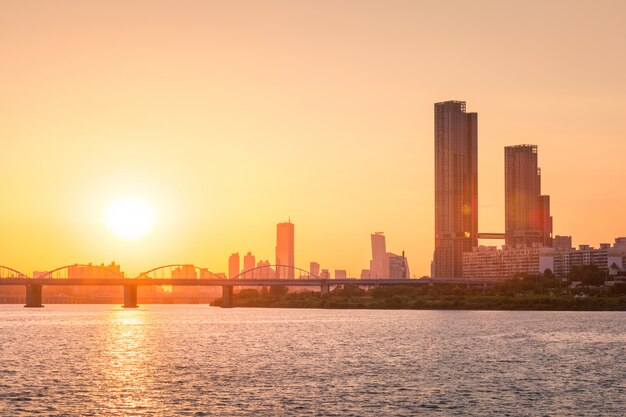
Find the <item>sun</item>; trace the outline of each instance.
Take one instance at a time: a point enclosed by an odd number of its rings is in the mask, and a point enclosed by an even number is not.
[[[152,206],[141,198],[124,197],[113,201],[105,208],[104,219],[106,225],[111,232],[120,239],[129,240],[136,240],[147,235],[153,228],[156,222],[156,212]]]

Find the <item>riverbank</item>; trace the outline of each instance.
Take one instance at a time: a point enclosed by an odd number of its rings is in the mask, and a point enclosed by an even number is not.
[[[456,287],[446,288],[380,287],[367,290],[356,287],[346,287],[337,289],[330,294],[323,295],[318,292],[309,291],[292,293],[285,289],[273,291],[259,291],[255,289],[245,289],[234,295],[233,307],[296,308],[357,309],[408,309],[431,310],[525,310],[548,311],[626,311],[626,295],[598,294],[584,296],[551,293],[541,294],[516,293],[506,294],[492,290],[484,293],[470,289]],[[218,298],[211,304],[220,306],[222,300]]]

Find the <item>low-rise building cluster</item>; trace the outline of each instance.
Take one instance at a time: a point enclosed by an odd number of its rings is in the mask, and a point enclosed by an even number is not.
[[[604,271],[612,270],[616,272],[626,271],[626,237],[616,237],[614,244],[603,243],[597,248],[587,245],[581,245],[577,248],[572,247],[572,241],[571,236],[555,236],[552,248],[537,243],[530,245],[521,244],[517,245],[505,245],[500,249],[493,246],[479,246],[474,248],[472,252],[463,253],[463,277],[469,279],[508,279],[520,274],[540,274],[548,270],[557,276],[565,276],[571,272],[572,268],[585,265],[594,265]]]

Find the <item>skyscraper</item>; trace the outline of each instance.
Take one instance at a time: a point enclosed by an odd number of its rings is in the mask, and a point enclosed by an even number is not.
[[[433,276],[438,277],[462,277],[462,254],[477,246],[478,222],[477,123],[477,113],[466,113],[466,103],[462,101],[447,101],[435,104],[435,215],[435,246],[433,264]]]
[[[549,196],[541,195],[541,173],[538,164],[537,145],[517,145],[505,147],[505,244],[512,245],[524,244],[530,246],[534,243],[552,247],[552,218],[550,214],[550,205]]]
[[[388,264],[386,261],[386,241],[383,232],[377,232],[371,235],[371,241],[372,259],[370,265],[370,278],[389,278],[389,271]]]
[[[240,271],[240,259],[239,254],[238,252],[230,255],[228,263],[228,276],[229,278],[233,278],[239,275]]]
[[[255,256],[250,252],[249,252],[244,256],[243,261],[243,278],[254,278],[254,271],[252,271],[255,267]]]
[[[276,267],[276,278],[284,278],[293,279],[295,276],[293,267],[295,266],[294,255],[294,224],[289,221],[287,222],[277,224],[276,256],[276,265],[285,265]],[[290,266],[290,268],[284,266]]]

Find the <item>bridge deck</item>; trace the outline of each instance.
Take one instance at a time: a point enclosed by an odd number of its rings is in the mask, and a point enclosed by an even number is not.
[[[238,286],[310,286],[333,285],[351,285],[349,284],[368,286],[391,285],[397,286],[402,285],[416,286],[434,284],[469,284],[474,285],[489,284],[493,281],[458,279],[328,279],[207,279],[135,278],[107,278],[79,279],[71,278],[67,279],[57,278],[0,278],[0,285],[26,285],[30,284],[52,286],[118,286],[125,285],[148,286],[223,286],[227,285]]]

